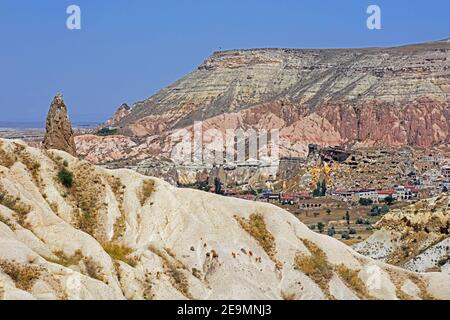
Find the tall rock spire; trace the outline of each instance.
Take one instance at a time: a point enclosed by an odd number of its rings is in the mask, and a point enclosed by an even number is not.
[[[71,123],[68,116],[67,109],[61,94],[56,95],[51,104],[46,123],[46,134],[43,143],[44,149],[56,149],[64,151],[76,157],[76,150]]]

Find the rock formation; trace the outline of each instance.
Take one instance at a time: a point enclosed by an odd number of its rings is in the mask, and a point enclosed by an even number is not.
[[[203,121],[204,130],[213,129],[224,132],[228,129],[280,129],[281,155],[294,157],[299,156],[306,157],[309,144],[316,144],[322,147],[357,143],[368,146],[412,146],[427,147],[449,141],[450,134],[449,94],[450,90],[450,43],[445,41],[392,48],[346,49],[264,49],[236,50],[214,53],[198,69],[144,101],[134,104],[132,108],[111,121],[112,125],[122,128],[121,132],[127,142],[122,144],[123,149],[117,151],[115,160],[125,157],[148,157],[154,155],[169,155],[173,145],[169,135],[181,127],[191,131],[194,121]],[[90,149],[83,145],[93,138],[81,136],[76,140],[85,157],[96,162],[103,162],[103,146],[110,145],[110,138],[96,138],[96,148]]]
[[[68,115],[67,109],[63,99],[62,95],[57,95],[52,102],[48,114],[46,124],[46,134],[43,143],[44,150],[55,149],[63,151],[75,156],[76,154],[76,149],[72,127]]]
[[[117,109],[114,115],[111,119],[107,120],[103,126],[104,127],[112,127],[116,125],[118,123],[126,116],[130,113],[131,109],[126,103],[124,103]]]
[[[404,267],[409,270],[418,272],[433,271],[440,271],[450,274],[450,216],[448,212],[450,205],[450,198],[447,194],[439,197],[423,200],[406,208],[394,210],[385,216],[376,224],[377,230],[370,238],[354,247],[358,252],[376,259]]]
[[[450,276],[443,273],[415,273],[362,256],[337,240],[313,232],[290,213],[269,204],[233,199],[189,189],[177,189],[160,180],[142,176],[130,170],[107,170],[77,159],[61,151],[53,150],[47,152],[29,147],[23,143],[0,139],[0,295],[1,299],[305,299],[450,299]],[[73,174],[73,180],[63,179],[57,175],[63,169]]]

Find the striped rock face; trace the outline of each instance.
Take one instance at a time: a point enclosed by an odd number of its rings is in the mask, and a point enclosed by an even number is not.
[[[407,145],[412,146],[427,147],[448,141],[449,134],[450,46],[449,41],[443,41],[395,48],[305,50],[283,49],[261,49],[228,51],[215,53],[193,72],[144,101],[138,102],[124,112],[123,107],[107,125],[120,127],[119,133],[126,142],[121,144],[114,158],[118,160],[149,157],[162,154],[169,155],[175,144],[170,137],[176,129],[191,129],[195,121],[203,121],[204,130],[215,129],[223,134],[229,129],[280,130],[280,143],[282,156],[305,156],[310,143],[327,146],[357,142],[361,145],[398,147]],[[87,158],[99,163],[107,161],[103,152],[111,142],[109,137],[96,137],[97,148],[90,148],[93,137],[77,137],[77,146]]]

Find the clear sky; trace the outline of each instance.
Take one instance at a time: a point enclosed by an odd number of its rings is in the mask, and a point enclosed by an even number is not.
[[[126,102],[130,104],[148,97],[192,70],[214,51],[221,49],[268,47],[304,48],[309,47],[351,47],[386,46],[450,38],[450,0],[316,0],[312,1],[290,0],[111,0],[0,0],[0,121],[39,121],[44,119],[53,96],[58,92],[63,93],[73,121],[101,121],[110,116],[121,103]],[[68,30],[66,9],[71,3],[81,7],[82,30]],[[368,30],[366,8],[372,4],[381,6],[382,30]]]

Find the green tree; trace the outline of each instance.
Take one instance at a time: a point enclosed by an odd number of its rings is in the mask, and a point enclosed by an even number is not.
[[[215,189],[215,193],[218,194],[222,194],[222,184],[219,178],[217,176],[214,180]]]
[[[373,204],[373,200],[365,198],[360,198],[359,200],[359,204],[363,206],[368,206]]]
[[[349,232],[346,231],[342,233],[341,237],[342,239],[347,240],[351,239],[350,234],[349,236]]]
[[[321,195],[322,197],[326,195],[327,188],[326,181],[327,180],[323,180],[322,182],[321,189]]]
[[[336,230],[335,230],[334,226],[328,229],[328,236],[332,237],[336,234]]]
[[[324,223],[320,222],[317,223],[317,228],[320,233],[323,233],[324,231],[324,227],[325,227]]]
[[[384,199],[384,201],[386,204],[390,206],[391,205],[395,202],[395,199],[390,195]]]
[[[326,189],[327,191],[326,182],[324,179],[321,183],[321,181],[318,181],[315,189],[313,192],[313,196],[316,197],[322,197],[326,195]]]
[[[313,197],[320,197],[321,195],[321,183],[322,182],[318,181],[316,187],[313,191]]]
[[[349,211],[347,211],[345,216],[345,220],[346,220],[348,225],[350,225],[350,216]]]

